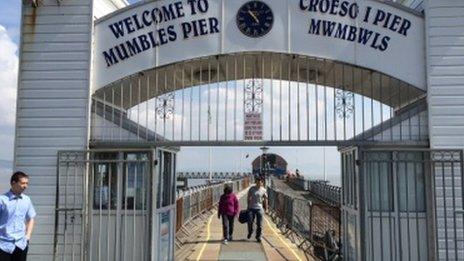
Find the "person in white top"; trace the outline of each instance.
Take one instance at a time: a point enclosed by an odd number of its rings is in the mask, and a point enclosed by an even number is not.
[[[247,197],[248,201],[248,234],[247,238],[250,239],[252,235],[253,231],[253,224],[256,216],[256,240],[261,243],[262,225],[263,217],[265,209],[267,209],[268,203],[268,199],[267,192],[264,186],[264,180],[261,178],[256,178],[255,182],[256,182],[255,186],[254,186],[249,189]]]

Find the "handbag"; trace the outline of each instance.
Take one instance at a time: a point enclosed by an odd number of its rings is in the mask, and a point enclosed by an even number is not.
[[[248,210],[241,210],[239,214],[238,222],[239,221],[241,223],[247,223],[248,221]]]

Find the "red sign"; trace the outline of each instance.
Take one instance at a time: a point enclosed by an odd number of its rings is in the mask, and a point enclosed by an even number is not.
[[[250,113],[245,113],[244,122],[244,140],[247,141],[262,140],[263,138],[263,126],[261,113],[257,113],[254,112]]]

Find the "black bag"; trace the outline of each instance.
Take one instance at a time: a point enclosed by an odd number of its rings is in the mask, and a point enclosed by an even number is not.
[[[238,222],[239,221],[241,223],[247,223],[248,221],[248,210],[241,210],[239,214]]]

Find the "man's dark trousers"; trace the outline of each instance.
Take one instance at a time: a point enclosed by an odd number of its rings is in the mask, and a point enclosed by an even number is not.
[[[256,216],[256,223],[257,227],[256,232],[256,239],[261,239],[262,229],[262,224],[264,212],[263,209],[256,209],[250,208],[248,212],[249,213],[248,222],[248,234],[251,235],[253,231],[253,223]]]
[[[0,251],[0,260],[3,261],[26,261],[28,249],[28,245],[24,250],[19,249],[17,246],[12,254],[10,254],[1,250]]]

